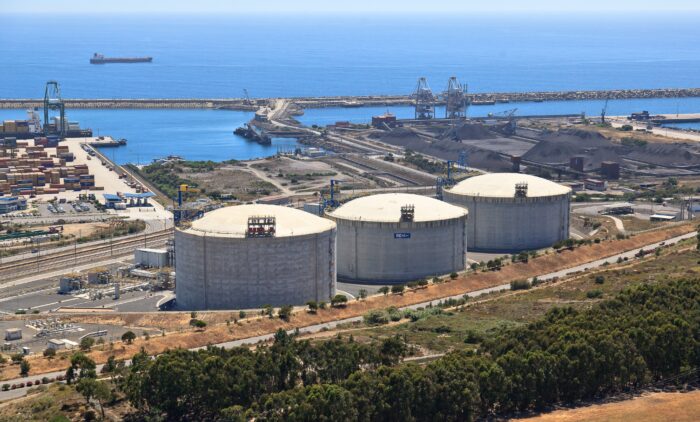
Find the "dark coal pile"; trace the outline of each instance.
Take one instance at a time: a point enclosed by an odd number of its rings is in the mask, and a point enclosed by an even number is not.
[[[584,156],[584,171],[599,169],[601,161],[612,161],[619,162],[621,158],[622,147],[613,143],[608,139],[599,134],[587,131],[566,129],[555,132],[544,132],[539,135],[540,142],[528,151],[522,158],[531,161],[553,165],[559,164],[568,166],[571,157],[578,156]]]
[[[661,166],[679,167],[700,166],[700,148],[692,145],[684,144],[663,144],[655,143],[641,146],[630,147],[625,156],[625,158]]]
[[[379,134],[378,140],[392,145],[401,146],[419,153],[429,155],[443,159],[457,161],[461,151],[467,151],[468,157],[468,165],[491,171],[507,171],[511,169],[511,163],[509,159],[505,158],[494,152],[481,149],[471,146],[467,146],[451,140],[441,140],[437,139],[431,140],[418,135],[407,128],[402,128],[389,132]]]
[[[474,140],[491,139],[499,137],[501,135],[496,134],[485,127],[481,124],[463,123],[453,128],[447,129],[441,136],[442,139]]]

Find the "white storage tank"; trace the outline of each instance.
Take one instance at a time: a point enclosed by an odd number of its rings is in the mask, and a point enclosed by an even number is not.
[[[336,226],[334,222],[303,211],[287,207],[255,204],[220,208],[193,222],[190,228],[177,229],[175,234],[176,268],[176,308],[192,310],[259,308],[263,306],[302,305],[310,300],[327,301],[335,294],[336,276],[335,258],[336,254]]]
[[[473,177],[465,180],[443,193],[444,201],[467,208],[469,212],[467,244],[469,250],[496,252],[511,252],[544,248],[569,237],[569,212],[571,189],[551,181],[530,175],[515,173],[493,173]]]
[[[352,200],[327,215],[338,224],[338,278],[342,280],[381,283],[403,282],[430,276],[464,270],[466,265],[466,231],[467,211],[433,198],[410,194],[394,193],[373,195]]]

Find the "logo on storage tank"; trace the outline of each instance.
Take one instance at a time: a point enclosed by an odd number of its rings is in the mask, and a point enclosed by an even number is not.
[[[411,237],[411,233],[394,233],[394,238],[397,239],[410,239]]]

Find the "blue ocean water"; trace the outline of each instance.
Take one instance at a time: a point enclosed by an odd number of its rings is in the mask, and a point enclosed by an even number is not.
[[[134,98],[241,97],[245,88],[254,97],[333,95],[396,94],[412,92],[418,76],[426,76],[435,92],[443,89],[449,76],[457,75],[473,92],[684,87],[700,87],[700,29],[696,15],[661,14],[510,16],[406,16],[174,16],[9,15],[0,13],[0,98],[41,98],[46,80],[59,80],[65,98]],[[177,154],[189,159],[242,159],[275,153],[276,145],[266,149],[231,135],[232,129],[250,117],[244,113],[192,110],[69,110],[69,118],[110,136],[128,138],[130,146],[113,151],[117,161],[145,162],[166,154]],[[599,113],[603,102],[569,102],[561,103],[501,104],[491,107],[472,107],[471,116],[518,107],[518,114]],[[609,114],[625,114],[645,108],[653,112],[699,112],[697,99],[611,101]],[[340,120],[364,121],[387,108],[337,109],[311,110],[300,119],[309,124],[325,124]],[[110,56],[154,56],[152,64],[89,65],[88,59],[95,51]],[[0,118],[23,118],[23,111],[1,111]],[[393,108],[398,116],[411,116],[410,108]]]
[[[43,95],[43,84],[51,78],[60,81],[65,97],[80,98],[149,97],[240,97],[245,87],[253,97],[361,94],[395,94],[411,92],[419,76],[426,76],[434,90],[443,90],[449,76],[456,75],[475,92],[550,90],[649,88],[700,86],[700,29],[697,15],[619,14],[524,16],[495,15],[465,16],[420,15],[368,16],[257,16],[0,15],[0,65],[4,71],[0,83],[0,97],[37,97]],[[87,62],[94,51],[110,56],[154,56],[152,64],[91,65]]]
[[[80,122],[82,127],[93,129],[94,136],[107,135],[128,140],[127,146],[102,149],[108,157],[120,164],[131,163],[146,164],[157,158],[172,154],[179,155],[188,160],[205,160],[222,161],[232,159],[247,159],[274,155],[278,148],[288,149],[297,146],[296,139],[274,138],[271,146],[263,146],[232,134],[233,130],[252,118],[253,113],[223,110],[185,110],[173,109],[151,110],[117,110],[69,109],[66,114],[68,119]],[[23,110],[0,110],[0,120],[25,119],[27,113]]]

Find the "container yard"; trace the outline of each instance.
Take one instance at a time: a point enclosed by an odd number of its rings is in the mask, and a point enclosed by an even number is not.
[[[23,196],[31,198],[43,195],[55,195],[69,191],[79,191],[83,192],[101,190],[95,183],[95,175],[90,173],[87,164],[75,161],[75,155],[65,143],[59,145],[58,138],[38,137],[31,140],[17,140],[13,138],[4,138],[0,143],[0,195],[9,196]]]

